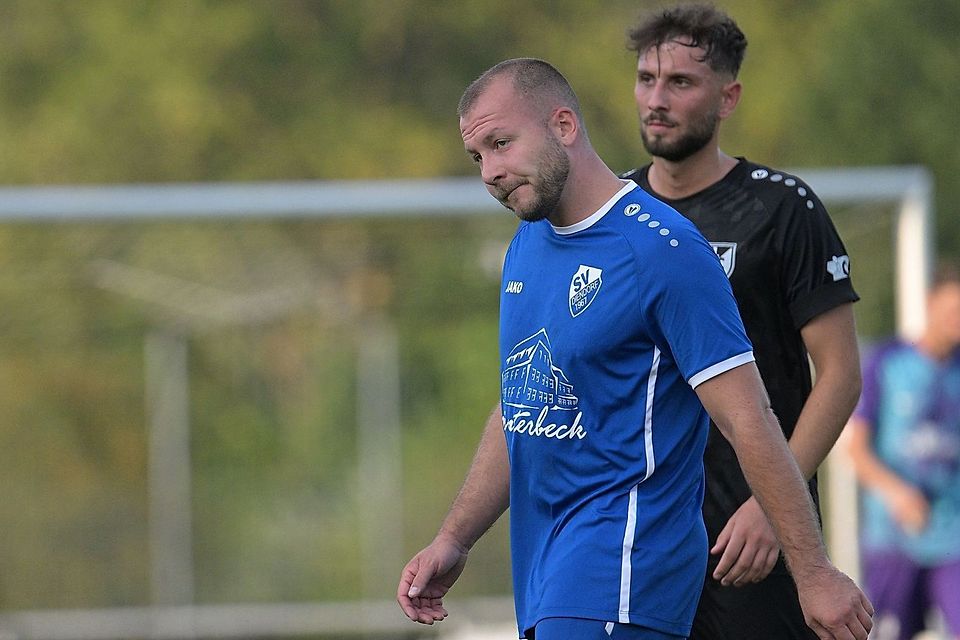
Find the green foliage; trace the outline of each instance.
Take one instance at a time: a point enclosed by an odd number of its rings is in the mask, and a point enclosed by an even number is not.
[[[952,80],[960,70],[956,42],[947,35],[960,29],[960,4],[927,0],[909,6],[890,0],[874,0],[841,6],[834,3],[824,17],[829,29],[813,70],[820,82],[799,105],[801,127],[820,126],[810,130],[824,133],[809,138],[808,148],[800,160],[809,163],[817,159],[823,165],[880,164],[919,164],[932,169],[937,191],[939,244],[945,253],[956,255],[960,250],[960,224],[954,204],[960,199],[960,183],[953,178],[960,172],[960,155],[953,132],[960,123],[960,88]]]
[[[0,484],[5,490],[0,505],[0,608],[125,605],[148,602],[143,336],[155,328],[189,330],[196,582],[199,601],[358,598],[355,365],[362,323],[337,309],[390,317],[401,335],[405,553],[426,544],[457,489],[497,390],[496,328],[498,259],[515,225],[506,212],[500,218],[310,222],[0,225]],[[632,96],[634,58],[624,47],[626,28],[650,1],[300,0],[130,0],[1,0],[0,5],[0,184],[37,184],[424,177],[474,174],[457,133],[455,106],[463,88],[484,69],[509,56],[548,58],[566,73],[580,96],[591,138],[612,167],[621,170],[643,163]],[[730,0],[726,5],[749,36],[742,103],[722,131],[725,151],[782,167],[922,164],[932,169],[937,186],[939,245],[946,253],[960,253],[960,231],[952,203],[960,201],[960,155],[957,151],[960,6],[956,2],[872,0],[856,3]],[[891,330],[890,265],[875,248],[890,246],[890,211],[857,209],[834,212],[854,258],[860,328],[873,337]],[[266,323],[186,321],[177,301],[250,295],[286,287],[303,301]],[[509,589],[505,524],[501,522],[477,548],[460,593],[498,593]],[[142,296],[106,291],[97,274],[104,263],[137,268]],[[159,300],[150,273],[178,283],[179,298]]]

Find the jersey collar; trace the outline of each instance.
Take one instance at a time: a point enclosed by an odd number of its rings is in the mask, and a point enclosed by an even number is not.
[[[593,214],[583,220],[568,226],[558,227],[551,224],[551,226],[556,233],[562,236],[570,235],[584,230],[591,227],[597,222],[623,197],[638,186],[633,180],[621,180],[625,185]]]

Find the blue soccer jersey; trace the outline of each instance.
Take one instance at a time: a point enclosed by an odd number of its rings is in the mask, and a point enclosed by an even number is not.
[[[703,454],[709,423],[693,387],[710,378],[754,359],[729,284],[715,252],[688,220],[629,181],[603,208],[576,225],[557,229],[545,221],[520,224],[504,262],[500,333],[503,420],[511,467],[511,538],[516,608],[521,635],[545,617],[576,617],[642,625],[677,635],[688,635],[706,568],[707,540],[700,511],[703,497]]]

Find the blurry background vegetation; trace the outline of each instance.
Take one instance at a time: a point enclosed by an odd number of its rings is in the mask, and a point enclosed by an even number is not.
[[[288,281],[317,284],[303,306],[267,325],[213,327],[190,335],[190,359],[196,589],[199,603],[360,598],[357,543],[354,356],[363,332],[324,313],[375,282],[376,305],[394,320],[401,338],[405,554],[428,542],[460,483],[482,423],[498,392],[496,344],[497,256],[515,227],[511,216],[401,220],[0,224],[0,609],[144,604],[148,595],[143,358],[143,337],[158,321],[155,310],[97,287],[93,266],[106,260],[232,293],[261,292]],[[632,98],[634,57],[624,48],[624,31],[648,2],[563,0],[220,0],[0,0],[0,186],[28,185],[430,177],[474,174],[459,140],[454,107],[464,86],[487,67],[509,56],[542,56],[563,70],[580,95],[593,142],[614,170],[625,170],[643,162]],[[937,185],[938,251],[958,254],[960,90],[960,4],[953,0],[769,1],[724,3],[751,41],[741,77],[746,89],[737,113],[724,127],[724,150],[782,168],[917,164],[931,168]],[[864,207],[833,212],[852,252],[860,329],[870,338],[892,331],[889,209]],[[460,595],[508,592],[505,528],[501,525],[480,545],[459,589]]]

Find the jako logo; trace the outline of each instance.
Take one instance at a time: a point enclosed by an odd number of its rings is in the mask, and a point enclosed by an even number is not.
[[[844,255],[840,256],[833,256],[831,260],[827,261],[826,265],[826,269],[831,275],[835,282],[849,277],[850,269],[850,261],[848,255]]]
[[[517,294],[521,293],[523,288],[523,281],[509,281],[505,289],[505,293]]]

